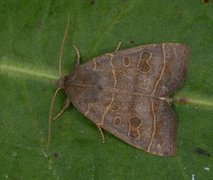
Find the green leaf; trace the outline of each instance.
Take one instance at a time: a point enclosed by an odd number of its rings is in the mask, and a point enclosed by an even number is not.
[[[213,105],[213,2],[205,3],[201,0],[197,1],[191,0],[187,1],[179,0],[169,1],[149,0],[106,0],[38,1],[21,1],[9,0],[0,2],[0,20],[1,24],[0,33],[0,116],[0,179],[8,179],[132,179],[192,179],[192,175],[196,179],[213,179],[212,170],[213,137],[212,133]],[[58,77],[58,65],[61,42],[66,25],[68,13],[72,19],[65,45],[62,63],[65,75],[74,67],[76,55],[72,47],[73,43],[80,49],[82,63],[89,61],[91,58],[114,50],[119,41],[123,41],[121,49],[128,48],[144,44],[167,42],[175,42],[187,44],[191,47],[192,51],[188,67],[188,73],[183,87],[175,94],[176,98],[184,97],[187,101],[186,105],[175,103],[174,108],[178,117],[178,129],[177,136],[178,152],[176,157],[158,157],[132,147],[105,131],[106,144],[102,144],[99,132],[95,125],[81,114],[72,106],[57,121],[52,122],[52,134],[48,155],[44,152],[47,141],[48,125],[48,117],[51,99],[55,89],[55,84]],[[62,92],[57,98],[54,109],[54,114],[62,107],[65,97]],[[197,147],[205,150],[208,154],[196,152]]]

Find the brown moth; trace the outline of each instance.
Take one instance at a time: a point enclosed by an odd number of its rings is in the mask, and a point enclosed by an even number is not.
[[[161,44],[153,44],[145,45],[123,50],[119,50],[119,45],[116,51],[96,57],[84,64],[80,65],[79,60],[80,57],[78,49],[74,46],[78,56],[77,62],[75,68],[69,75],[63,76],[57,82],[58,90],[63,89],[67,97],[63,108],[57,116],[61,115],[64,110],[68,108],[70,104],[74,105],[76,109],[97,125],[101,133],[103,142],[105,141],[102,129],[104,129],[127,143],[135,147],[143,150],[147,152],[161,156],[171,156],[176,154],[176,131],[177,127],[176,116],[170,106],[169,97],[175,90],[181,86],[185,76],[188,57],[190,52],[190,48],[182,44],[174,43],[163,43]],[[49,120],[51,122],[51,114]]]

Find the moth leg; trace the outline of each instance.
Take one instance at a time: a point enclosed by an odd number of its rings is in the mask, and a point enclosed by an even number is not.
[[[78,49],[74,44],[73,47],[75,49],[77,56],[77,58],[75,63],[75,67],[76,69],[79,65],[80,67],[80,53]]]
[[[102,139],[102,143],[105,143],[105,137],[103,133],[102,129],[98,124],[97,127],[101,134]]]
[[[64,103],[64,105],[60,112],[52,119],[55,120],[62,115],[62,114],[70,105],[70,99],[68,98],[67,97]]]
[[[118,51],[120,49],[122,42],[120,41],[117,46],[114,52]]]

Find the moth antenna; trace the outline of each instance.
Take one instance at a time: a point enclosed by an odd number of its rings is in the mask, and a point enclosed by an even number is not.
[[[70,18],[69,13],[67,19],[67,24],[64,34],[61,45],[60,53],[59,62],[59,74],[60,78],[62,75],[62,68],[61,63],[62,65],[62,59],[64,47],[64,45],[67,35],[70,23]]]
[[[76,65],[75,63],[75,68],[79,66],[80,64],[80,53],[77,47],[78,46],[73,45],[74,50],[75,49],[77,56]]]
[[[53,120],[55,120],[60,116],[61,116],[66,109],[70,106],[70,99],[68,98],[66,98],[64,105],[60,112],[54,117],[53,116]]]
[[[51,132],[51,128],[52,114],[53,107],[55,99],[55,98],[57,94],[61,89],[62,88],[57,88],[52,98],[51,103],[49,115],[48,122],[48,138],[46,147],[46,151],[48,149],[50,142]]]

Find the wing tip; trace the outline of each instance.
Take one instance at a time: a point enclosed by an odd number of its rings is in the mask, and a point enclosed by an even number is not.
[[[174,146],[173,147],[169,149],[165,149],[161,151],[156,151],[156,149],[152,149],[148,151],[145,151],[148,153],[159,156],[163,157],[167,157],[174,156],[177,154],[176,149],[176,145]]]

